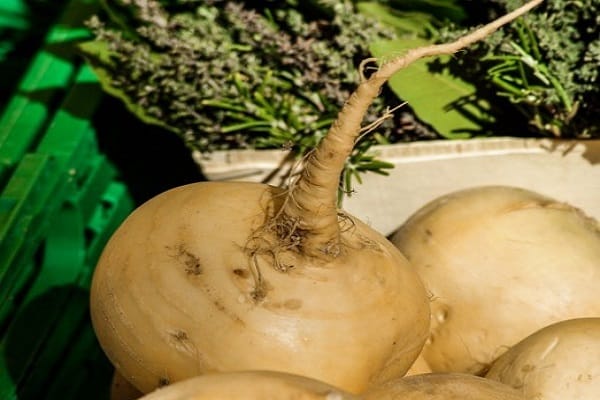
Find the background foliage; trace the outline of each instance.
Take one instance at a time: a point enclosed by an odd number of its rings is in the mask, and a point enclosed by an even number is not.
[[[600,0],[547,0],[532,11],[488,38],[455,56],[425,61],[398,75],[391,84],[400,97],[405,97],[423,119],[429,122],[446,137],[467,136],[539,136],[582,139],[600,136],[598,117],[600,110],[600,84],[598,80],[600,65]],[[422,43],[444,42],[455,39],[470,27],[490,21],[522,4],[522,0],[485,0],[477,2],[465,0],[437,0],[438,12],[429,11],[430,20],[416,27],[393,42],[374,48],[374,52],[383,57],[395,48],[409,47],[413,42]],[[407,16],[401,12],[406,4],[400,1],[377,2],[380,15],[388,20],[394,15],[401,19]],[[444,9],[463,10],[463,13],[441,13]],[[428,109],[431,100],[434,106]]]
[[[106,91],[122,99],[129,109],[146,122],[162,126],[180,136],[191,149],[207,152],[220,149],[257,148],[290,148],[299,156],[312,149],[326,132],[343,103],[349,96],[359,79],[357,67],[361,60],[370,56],[369,44],[374,41],[393,37],[392,30],[357,12],[350,1],[323,1],[307,2],[283,1],[244,2],[232,1],[122,1],[105,1],[106,14],[88,22],[95,35],[95,39],[82,45],[82,49],[98,74]],[[375,133],[366,137],[349,160],[344,174],[345,190],[349,191],[352,178],[365,171],[383,172],[391,166],[366,153],[372,144],[389,143],[395,132],[391,123],[383,123]],[[384,113],[386,101],[379,98],[364,122],[368,125]]]
[[[288,0],[244,1],[208,0],[104,0],[104,12],[88,21],[95,37],[80,47],[95,69],[106,92],[118,97],[142,121],[162,127],[179,135],[190,149],[208,153],[218,149],[269,148],[289,148],[296,157],[302,156],[319,142],[359,79],[358,62],[374,54],[380,63],[413,47],[455,39],[469,27],[487,22],[523,3],[519,0],[380,0],[376,1]],[[546,0],[542,5],[484,41],[452,57],[419,61],[394,76],[365,119],[366,126],[405,100],[409,103],[360,140],[348,161],[341,180],[342,190],[351,193],[353,182],[369,171],[385,174],[392,165],[379,160],[371,151],[372,145],[424,139],[499,136],[545,136],[565,138],[599,137],[600,87],[598,80],[600,61],[600,0]]]

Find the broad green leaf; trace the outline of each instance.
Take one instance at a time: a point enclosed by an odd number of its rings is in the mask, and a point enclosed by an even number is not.
[[[457,0],[388,0],[388,2],[392,7],[423,12],[433,16],[439,20],[450,20],[455,22],[459,22],[465,19],[467,15],[467,13],[464,8],[457,4]]]
[[[400,71],[390,79],[389,85],[395,94],[410,105],[420,119],[434,127],[443,136],[451,139],[458,138],[465,138],[482,133],[482,124],[490,122],[489,104],[474,98],[475,87],[468,83],[445,72],[435,73],[429,71],[427,64],[432,60],[422,59]],[[372,44],[371,49],[374,56],[382,61],[401,54],[407,50],[429,44],[428,40],[417,38],[401,38],[388,41],[383,41]]]
[[[374,18],[382,23],[395,29],[400,33],[406,34],[407,33],[425,36],[434,31],[434,25],[443,21],[450,20],[456,22],[463,20],[466,15],[465,11],[452,0],[404,0],[400,1],[389,1],[387,6],[380,1],[363,1],[356,4],[357,10],[364,15]]]
[[[433,17],[425,13],[414,11],[403,11],[392,8],[378,2],[359,2],[356,6],[359,12],[397,30],[400,33],[407,34],[407,33],[419,35],[424,34],[427,28],[431,26]]]
[[[109,47],[108,43],[96,39],[80,43],[79,47],[89,65],[92,67],[104,92],[122,101],[128,110],[145,123],[159,126],[169,130],[175,133],[179,133],[176,129],[166,124],[159,119],[147,114],[145,108],[137,104],[121,89],[113,85],[111,77],[114,75],[110,70],[114,67],[111,61]]]

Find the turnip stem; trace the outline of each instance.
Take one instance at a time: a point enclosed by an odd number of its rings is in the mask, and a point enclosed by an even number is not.
[[[291,188],[289,198],[285,204],[282,215],[286,218],[297,222],[297,227],[303,231],[303,241],[302,250],[305,254],[318,257],[336,257],[340,252],[340,228],[338,220],[337,198],[340,174],[359,134],[364,116],[383,86],[393,74],[422,58],[441,55],[453,54],[470,45],[485,38],[504,25],[510,22],[540,4],[544,0],[533,0],[490,23],[479,28],[451,43],[432,45],[413,49],[402,55],[386,62],[366,80],[362,81],[343,107],[327,134],[307,159],[303,171],[295,185]]]

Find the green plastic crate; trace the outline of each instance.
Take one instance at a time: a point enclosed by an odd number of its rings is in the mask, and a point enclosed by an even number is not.
[[[106,399],[112,369],[99,348],[92,330],[88,313],[88,290],[94,266],[108,238],[133,207],[133,203],[115,168],[98,149],[96,134],[90,121],[102,97],[102,93],[93,73],[74,52],[73,41],[89,37],[82,23],[98,8],[95,1],[74,0],[55,3],[62,6],[62,12],[41,41],[40,47],[31,58],[22,62],[21,78],[0,112],[0,400],[57,399]],[[10,0],[0,3],[0,29],[29,29],[31,20],[24,2]],[[0,52],[0,65],[4,61]]]
[[[9,173],[44,132],[52,117],[52,113],[75,77],[79,58],[74,50],[73,42],[83,38],[89,37],[89,33],[83,26],[85,20],[95,9],[91,7],[96,2],[81,0],[72,0],[67,6],[59,21],[51,27],[45,38],[43,48],[36,53],[17,89],[0,118],[0,187],[6,182]]]
[[[1,0],[0,6],[0,113],[11,96],[13,91],[33,57],[43,44],[44,38],[49,28],[65,6],[66,0],[42,1],[14,0]]]

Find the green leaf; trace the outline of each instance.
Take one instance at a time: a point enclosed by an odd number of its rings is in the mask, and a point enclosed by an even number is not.
[[[471,137],[474,133],[481,134],[484,125],[491,122],[488,103],[474,98],[475,86],[451,75],[447,72],[434,73],[428,70],[427,64],[430,60],[424,59],[416,62],[399,72],[390,79],[389,85],[393,91],[399,98],[408,102],[420,119],[430,124],[442,135],[450,139]],[[371,45],[371,50],[374,56],[381,60],[397,56],[410,49],[430,44],[427,40],[418,38],[400,38],[395,40],[377,42]]]
[[[371,171],[376,172],[382,174],[388,174],[384,169],[393,169],[395,164],[380,160],[373,160],[368,162],[361,162],[356,166],[356,170],[361,171]]]
[[[222,127],[221,131],[224,133],[229,133],[237,131],[249,130],[256,129],[264,128],[264,131],[270,131],[271,126],[272,124],[268,121],[250,121],[242,123],[234,124]]]
[[[111,54],[108,43],[98,40],[94,39],[88,41],[82,42],[78,44],[78,48],[86,58],[90,62],[106,64],[110,64],[111,62],[110,58]]]
[[[388,3],[395,8],[400,8],[423,12],[433,16],[439,20],[450,20],[456,22],[461,22],[467,17],[467,13],[465,9],[457,3],[460,3],[455,0],[388,0]]]
[[[435,25],[447,20],[459,22],[466,18],[466,12],[452,0],[403,0],[399,1],[388,1],[388,5],[384,4],[380,1],[367,1],[357,2],[356,7],[359,12],[380,22],[395,29],[399,34],[416,34],[420,36],[426,36],[433,31]]]
[[[378,2],[359,2],[356,6],[359,12],[367,16],[377,20],[384,24],[393,28],[400,33],[406,34],[407,33],[420,35],[425,34],[427,27],[430,27],[433,20],[432,16],[421,12],[409,11],[400,11],[384,5]]]
[[[106,93],[121,100],[129,111],[133,113],[138,118],[145,123],[159,126],[175,133],[179,133],[177,129],[152,116],[147,113],[145,108],[137,104],[121,89],[113,85],[111,77],[116,74],[111,71],[115,68],[111,60],[111,53],[109,48],[109,44],[98,39],[88,41],[78,44],[79,49],[95,73],[102,88]]]

